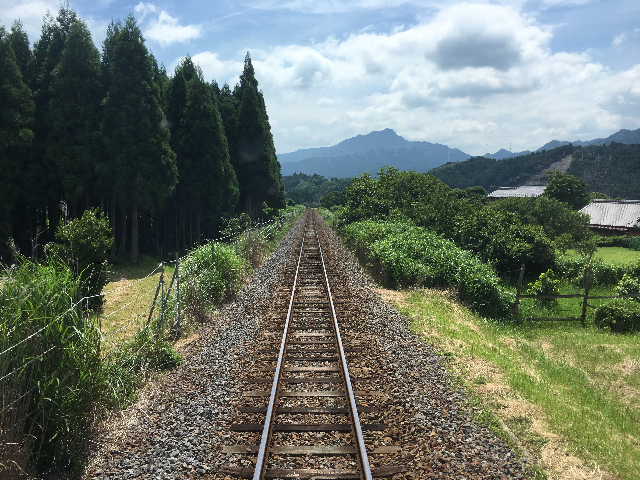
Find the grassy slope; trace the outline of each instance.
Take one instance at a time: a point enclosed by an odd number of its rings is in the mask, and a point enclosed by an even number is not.
[[[442,292],[431,290],[416,290],[396,293],[394,299],[397,307],[413,320],[413,330],[451,356],[454,370],[510,429],[533,455],[537,457],[552,478],[596,478],[600,468],[630,480],[640,478],[640,406],[640,335],[615,335],[589,327],[584,329],[577,323],[531,323],[521,326],[506,326],[487,321],[461,307]]]
[[[111,348],[134,335],[148,318],[145,314],[151,306],[160,277],[159,271],[152,275],[148,276],[160,263],[146,256],[144,261],[137,265],[124,264],[112,267],[109,273],[109,281],[102,292],[113,292],[105,296],[101,326],[103,337],[107,337],[103,342],[102,350],[107,351]],[[168,288],[175,267],[166,264],[164,273],[165,288]]]

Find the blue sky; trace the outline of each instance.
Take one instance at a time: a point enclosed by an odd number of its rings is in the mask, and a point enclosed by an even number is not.
[[[536,149],[551,140],[586,140],[609,135],[622,128],[640,129],[640,2],[634,0],[505,0],[466,2],[434,0],[291,0],[235,1],[171,0],[138,3],[125,0],[73,1],[69,4],[90,26],[96,45],[100,46],[110,19],[122,19],[133,12],[150,49],[171,73],[181,57],[189,53],[203,70],[206,79],[236,84],[246,51],[250,51],[261,89],[264,93],[277,151],[283,153],[302,148],[332,145],[348,137],[390,127],[407,139],[446,144],[476,156],[503,148],[515,150]],[[39,37],[42,18],[48,8],[54,15],[61,2],[48,0],[0,0],[0,23],[8,26],[19,17],[34,43]]]

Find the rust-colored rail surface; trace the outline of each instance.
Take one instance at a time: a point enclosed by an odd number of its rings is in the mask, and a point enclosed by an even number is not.
[[[347,303],[348,299],[334,299],[332,294],[331,275],[327,268],[315,223],[315,211],[307,211],[306,222],[300,244],[297,265],[288,271],[289,294],[287,299],[284,291],[279,292],[279,311],[265,327],[265,344],[258,351],[255,374],[246,381],[256,389],[242,392],[247,403],[238,407],[238,412],[254,420],[230,425],[233,432],[261,432],[260,443],[228,445],[222,451],[227,454],[252,456],[255,467],[224,466],[219,473],[243,478],[264,479],[284,478],[317,479],[368,479],[392,476],[403,469],[396,467],[371,470],[362,430],[385,430],[385,424],[360,424],[359,413],[377,411],[377,406],[359,407],[356,399],[375,397],[379,392],[354,388],[358,383],[369,382],[371,378],[350,376],[347,360],[356,358],[361,348],[346,348],[341,337],[339,313],[335,312],[338,304]],[[395,453],[393,446],[389,452],[377,450],[376,454]],[[265,419],[258,424],[257,418]]]

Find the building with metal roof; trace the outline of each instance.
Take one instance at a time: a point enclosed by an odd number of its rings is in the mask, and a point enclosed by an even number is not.
[[[540,197],[544,192],[547,186],[543,185],[523,185],[525,186],[513,187],[502,187],[490,193],[487,197],[489,201],[503,198],[518,197],[516,198],[529,197]]]
[[[590,219],[589,227],[603,234],[619,234],[624,233],[636,236],[640,236],[640,200],[613,201],[607,200],[597,200],[584,207],[579,211],[588,215]]]

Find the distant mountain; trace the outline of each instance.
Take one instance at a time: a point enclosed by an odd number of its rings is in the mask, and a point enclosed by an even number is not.
[[[448,162],[456,162],[468,159],[469,155],[457,149],[452,149],[444,145],[417,141],[408,141],[389,128],[345,140],[334,146],[300,150],[290,153],[277,155],[281,165],[282,175],[286,176],[295,173],[318,174],[327,178],[340,177],[354,177],[365,172],[376,173],[383,165],[391,165],[401,170],[413,170],[425,173],[431,169]]]
[[[278,154],[278,159],[281,164],[291,162],[296,162],[311,158],[329,158],[368,152],[369,151],[389,148],[406,147],[413,143],[396,134],[394,130],[388,128],[381,131],[375,131],[365,135],[359,135],[342,141],[336,145],[328,147],[301,149],[290,153]]]
[[[472,156],[460,150],[443,145],[422,141],[409,141],[400,136],[392,129],[385,129],[364,135],[359,135],[345,140],[333,146],[297,150],[290,153],[278,154],[282,175],[286,176],[295,173],[304,173],[308,175],[318,174],[328,178],[336,177],[340,178],[353,177],[365,172],[376,173],[383,165],[391,165],[401,170],[413,170],[424,173],[439,166],[449,163],[462,162],[467,160]],[[640,129],[634,130],[623,129],[605,138],[600,138],[587,141],[562,141],[552,140],[533,153],[552,150],[571,143],[574,147],[609,144],[613,141],[626,144],[640,144]],[[529,155],[531,151],[511,152],[504,148],[493,154],[484,154],[485,159],[504,160]]]
[[[627,144],[640,144],[640,129],[632,130],[623,129],[605,138],[599,138],[587,141],[583,141],[577,140],[569,142],[570,141],[564,141],[552,140],[537,150],[535,151],[550,150],[562,146],[570,144],[574,146],[604,145],[608,145],[612,142]]]
[[[520,152],[512,152],[505,149],[500,149],[499,151],[493,154],[485,154],[484,157],[487,158],[491,158],[496,160],[500,160],[525,155],[532,152],[527,150]]]

